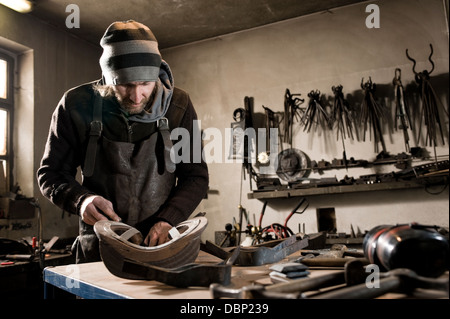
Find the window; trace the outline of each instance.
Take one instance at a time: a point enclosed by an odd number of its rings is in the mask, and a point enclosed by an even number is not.
[[[0,192],[10,190],[10,180],[12,164],[11,144],[13,109],[13,77],[14,61],[12,57],[0,52]]]

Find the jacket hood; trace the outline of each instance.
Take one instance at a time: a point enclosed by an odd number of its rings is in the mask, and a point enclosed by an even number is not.
[[[139,114],[136,114],[129,117],[129,119],[137,122],[141,122],[148,123],[157,121],[165,116],[166,113],[170,104],[173,93],[174,86],[174,82],[172,73],[168,63],[162,60],[160,69],[159,74],[159,78],[156,82],[156,86],[155,87],[156,93],[154,98],[151,102],[151,104],[147,105],[144,111]]]

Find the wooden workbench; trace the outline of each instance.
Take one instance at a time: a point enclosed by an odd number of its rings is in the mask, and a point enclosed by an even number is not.
[[[136,299],[207,299],[211,298],[208,287],[192,287],[184,289],[173,287],[157,281],[137,280],[130,280],[117,277],[109,272],[103,262],[95,262],[83,264],[75,264],[53,267],[44,268],[44,280],[47,290],[51,288],[50,285],[64,290],[82,298],[91,299],[127,298]],[[232,285],[236,287],[240,287],[257,282],[263,284],[267,284],[271,283],[269,265],[264,265],[255,267],[241,267],[233,266],[231,278]],[[201,263],[220,263],[222,260],[200,250],[196,262]],[[50,297],[49,293],[46,297]]]
[[[73,264],[44,268],[44,294],[46,298],[52,298],[52,291],[55,287],[85,299],[177,299],[182,300],[211,299],[211,295],[208,287],[200,287],[178,288],[156,281],[123,279],[115,276],[108,271],[103,262],[95,262],[82,264]],[[232,266],[230,287],[238,288],[254,284],[273,284],[269,274],[271,264],[251,267]],[[218,263],[222,260],[201,250],[195,262],[202,263]],[[310,269],[309,278],[340,270],[327,269]],[[394,299],[406,297],[400,294],[387,294],[381,298]],[[296,259],[301,255],[299,251],[279,262],[284,262]],[[442,295],[422,295],[423,298],[442,298]]]

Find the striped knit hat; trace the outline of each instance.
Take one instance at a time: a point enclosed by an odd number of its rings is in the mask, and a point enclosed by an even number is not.
[[[151,30],[146,26],[132,20],[121,22],[114,22],[108,27],[100,42],[103,49],[103,53],[100,59],[100,64],[102,71],[104,84],[111,85],[124,84],[134,82],[157,81],[159,77],[159,72],[162,59],[158,47],[157,41]]]

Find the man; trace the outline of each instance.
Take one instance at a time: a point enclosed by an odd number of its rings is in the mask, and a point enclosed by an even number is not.
[[[80,231],[73,248],[78,263],[100,260],[97,238],[92,227],[99,220],[122,221],[140,230],[145,237],[143,245],[156,246],[168,241],[168,230],[188,218],[205,196],[208,186],[208,171],[205,161],[194,163],[192,151],[193,121],[198,118],[187,93],[175,87],[170,67],[161,57],[156,39],[149,28],[140,23],[131,20],[111,23],[100,42],[103,51],[100,61],[103,79],[73,88],[65,93],[53,114],[46,146],[37,176],[41,193],[53,203],[68,212],[80,215]],[[180,126],[190,132],[190,161],[174,164],[170,157],[170,150],[175,142],[170,139],[170,130]],[[76,180],[77,167],[81,167],[83,181],[81,186]]]

